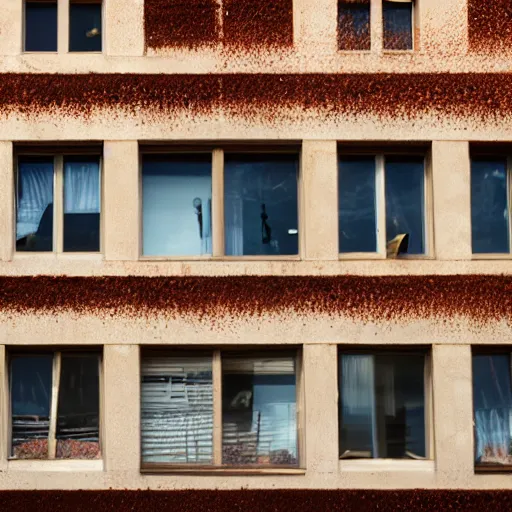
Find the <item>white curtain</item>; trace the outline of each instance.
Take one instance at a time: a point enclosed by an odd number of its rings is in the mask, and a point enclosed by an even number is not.
[[[212,254],[212,247],[211,212],[211,198],[207,197],[201,199],[202,203],[202,241],[201,254],[204,255]]]
[[[239,256],[244,254],[243,249],[243,202],[241,197],[238,195],[227,195],[225,199],[225,245],[226,255],[233,256]]]
[[[476,458],[486,462],[508,463],[510,451],[512,408],[493,408],[491,409],[480,409],[475,411],[476,445]]]
[[[17,231],[16,236],[17,240],[37,232],[43,214],[49,204],[53,203],[53,162],[19,162],[18,187],[17,222]]]
[[[100,213],[100,183],[99,162],[72,162],[65,162],[64,169],[64,213]]]

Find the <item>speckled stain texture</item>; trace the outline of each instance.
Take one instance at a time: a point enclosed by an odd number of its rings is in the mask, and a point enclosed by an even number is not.
[[[88,117],[95,109],[108,108],[113,116],[121,112],[136,115],[143,111],[168,117],[181,113],[210,115],[216,109],[223,109],[227,114],[270,123],[281,120],[283,109],[293,109],[335,119],[342,117],[368,115],[381,119],[417,119],[425,115],[452,116],[459,118],[476,118],[490,123],[512,116],[512,91],[509,73],[484,73],[452,74],[448,73],[392,74],[210,74],[203,75],[131,74],[0,74],[0,116],[23,114],[30,117],[43,113],[58,116]]]
[[[0,498],[3,510],[22,512],[68,511],[81,512],[93,510],[97,512],[109,511],[124,512],[170,511],[177,512],[289,512],[340,512],[355,511],[359,512],[434,511],[480,511],[484,510],[503,511],[512,510],[512,491],[461,491],[439,490],[405,490],[395,491],[373,490],[243,490],[234,491],[195,490],[191,491],[0,491]]]
[[[258,317],[267,313],[318,314],[347,317],[367,321],[395,321],[428,318],[449,318],[458,314],[481,324],[512,319],[512,276],[478,276],[383,276],[379,277],[347,276],[295,276],[171,277],[57,277],[46,276],[26,277],[0,277],[0,312],[7,314],[23,314],[69,312],[78,314],[144,316],[163,315],[169,318],[189,317],[212,319],[227,317]]]
[[[507,49],[512,50],[512,2],[509,0],[468,0],[468,32],[470,49],[474,51],[481,51],[494,53],[498,51],[502,51]]]

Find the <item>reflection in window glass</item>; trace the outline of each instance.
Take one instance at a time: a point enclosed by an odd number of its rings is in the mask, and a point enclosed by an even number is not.
[[[296,396],[295,361],[293,355],[288,357],[257,358],[246,358],[227,357],[223,359],[222,403],[223,446],[222,453],[223,464],[237,465],[297,465],[298,458],[297,447]]]
[[[17,208],[16,247],[17,251],[53,251],[53,188],[54,166],[52,157],[24,157],[19,159],[18,165],[17,188]]]
[[[143,255],[148,256],[173,256],[212,255],[212,236],[211,213],[212,192],[211,155],[202,155],[152,156],[146,155],[143,161],[142,179],[143,195]]]
[[[496,354],[492,355],[473,355],[473,391],[475,438],[475,459],[477,464],[487,465],[500,464],[512,464],[512,401],[510,359],[509,354]]]
[[[473,253],[510,253],[509,227],[510,217],[508,199],[507,172],[507,164],[506,159],[499,160],[473,160],[471,170],[471,205],[472,227],[472,245]]]
[[[375,157],[342,157],[339,162],[338,196],[339,210],[339,253],[362,252],[377,252],[376,197]]]
[[[386,237],[388,242],[398,235],[405,234],[409,235],[407,254],[425,254],[425,191],[424,158],[393,158],[386,158],[385,169],[386,222]]]
[[[370,1],[366,3],[350,3],[340,2],[338,6],[338,46],[340,50],[370,50],[371,46],[370,29]]]
[[[413,46],[412,35],[412,2],[407,2],[403,3],[394,1],[383,1],[383,8],[384,38],[384,48],[388,50],[412,50]]]
[[[425,432],[425,407],[424,372],[425,356],[421,354],[399,355],[342,354],[340,358],[339,372],[340,394],[340,456],[344,458],[422,458],[426,456]]]
[[[207,355],[187,357],[143,357],[142,364],[141,408],[142,461],[148,463],[186,463],[209,464],[213,463],[213,402],[212,357]]]
[[[50,2],[46,3],[36,2],[25,2],[25,52],[57,52],[57,2]]]
[[[298,222],[297,177],[298,161],[296,155],[274,155],[270,156],[250,155],[229,155],[225,155],[224,186],[225,254],[230,256],[253,255],[298,255]]]
[[[96,252],[100,250],[100,180],[99,159],[95,157],[67,157],[64,162],[64,252]]]
[[[101,3],[71,3],[69,7],[70,24],[69,29],[69,52],[102,52],[102,7]]]
[[[99,440],[99,359],[97,355],[66,355],[62,354],[57,425],[56,439],[57,438],[56,458],[77,459],[94,459],[100,457]]]
[[[11,403],[12,425],[12,447],[11,456],[20,459],[45,459],[48,455],[48,442],[52,385],[52,363],[53,359],[51,355],[45,356],[15,356],[11,362]]]

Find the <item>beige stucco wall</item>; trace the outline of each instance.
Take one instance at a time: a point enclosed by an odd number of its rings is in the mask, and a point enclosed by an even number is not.
[[[215,330],[208,322],[190,318],[133,319],[61,314],[0,317],[0,489],[219,488],[512,488],[509,475],[474,475],[471,382],[471,344],[512,344],[510,323],[473,324],[463,318],[369,322],[342,317],[275,315],[261,319],[225,317]],[[426,116],[419,122],[367,118],[326,120],[300,112],[288,113],[287,121],[273,123],[226,116],[150,116],[142,111],[136,115],[98,111],[88,120],[53,113],[38,117],[12,116],[0,118],[0,275],[281,275],[312,275],[499,274],[512,272],[512,260],[472,261],[470,223],[469,141],[477,140],[512,140],[512,124]],[[139,345],[261,345],[278,344],[303,345],[305,474],[263,476],[141,475],[139,469]],[[301,140],[301,261],[138,261],[140,224],[138,140],[234,140]],[[91,72],[184,73],[246,72],[345,72],[510,71],[512,56],[471,56],[467,54],[466,6],[464,0],[419,0],[420,49],[412,54],[383,53],[378,44],[382,37],[380,1],[372,1],[372,52],[357,54],[336,51],[336,0],[294,0],[295,48],[279,54],[229,55],[220,48],[199,51],[171,50],[144,55],[142,0],[105,0],[104,54],[67,54],[66,0],[59,0],[59,54],[21,54],[21,0],[3,0],[0,18],[0,72],[86,73]],[[337,141],[432,141],[432,193],[435,259],[338,261],[337,245]],[[104,345],[103,415],[103,462],[86,463],[55,461],[7,461],[6,349],[22,345],[55,345],[71,344]],[[337,455],[337,373],[336,348],[338,344],[363,345],[432,345],[433,461],[339,461]],[[103,253],[94,256],[14,254],[14,208],[13,141],[38,141],[103,140]]]

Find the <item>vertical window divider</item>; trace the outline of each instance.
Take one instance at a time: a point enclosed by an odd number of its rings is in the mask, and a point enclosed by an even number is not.
[[[61,352],[59,351],[54,353],[52,375],[52,390],[48,441],[48,459],[56,459],[56,437],[58,408],[59,388],[60,384],[61,362]]]
[[[297,350],[296,361],[296,393],[297,415],[297,432],[298,440],[297,444],[298,450],[298,459],[300,467],[306,467],[306,463],[305,456],[306,452],[305,445],[305,434],[304,429],[305,413],[304,415],[305,407],[305,377],[303,365],[303,350],[301,348]]]
[[[382,0],[371,0],[370,5],[370,26],[371,48],[371,52],[379,54],[383,51],[383,4]]]
[[[222,370],[221,351],[217,349],[213,354],[212,369],[213,391],[213,463],[216,467],[222,465]]]
[[[377,224],[377,252],[382,258],[386,258],[386,206],[385,183],[385,159],[384,155],[378,155],[375,157],[376,171],[376,202]]]
[[[63,169],[64,165],[62,155],[57,155],[54,159],[54,191],[53,214],[54,247],[54,251],[58,254],[63,252],[64,242],[63,238],[64,236],[64,229],[63,225],[64,219],[64,173]]]
[[[218,148],[213,150],[212,155],[212,235],[212,253],[213,257],[222,257],[225,252],[224,208],[224,153],[223,149]]]
[[[69,8],[70,0],[57,0],[57,53],[67,53],[69,50]]]
[[[105,427],[104,416],[105,410],[104,397],[105,393],[104,386],[104,377],[102,359],[102,354],[98,354],[98,377],[99,399],[99,445],[100,453],[103,454],[105,453],[105,448],[104,444],[105,436]],[[139,356],[139,362],[140,360],[140,354]]]
[[[424,370],[425,420],[426,459],[430,460],[434,460],[434,449],[435,445],[434,438],[434,427],[433,400],[432,377],[432,361],[431,354],[429,353],[425,355]]]
[[[508,217],[509,239],[509,253],[512,253],[512,157],[507,155],[507,170],[506,168],[507,174],[506,178],[507,188],[507,193],[508,205],[507,203],[508,211],[507,210]]]

